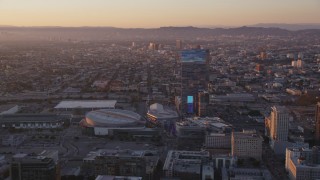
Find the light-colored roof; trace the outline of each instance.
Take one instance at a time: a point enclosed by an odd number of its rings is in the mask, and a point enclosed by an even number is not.
[[[276,105],[272,107],[272,108],[273,111],[277,111],[278,113],[282,112],[280,113],[288,113],[288,109],[284,106],[283,106]]]
[[[92,111],[86,114],[86,116],[85,120],[87,125],[95,127],[121,127],[125,126],[128,127],[140,125],[145,122],[142,120],[140,115],[134,112],[125,110],[117,109],[101,109],[99,110]]]
[[[120,176],[104,175],[98,175],[96,179],[94,180],[142,180],[142,177],[126,176]]]
[[[229,126],[223,123],[217,122],[211,123],[212,126],[214,126],[218,128],[226,127]]]
[[[0,108],[0,114],[15,114],[19,109],[18,105],[9,104],[7,105],[1,105]]]
[[[178,165],[177,168],[181,170],[181,166],[179,165],[188,165],[192,164],[194,167],[196,163],[197,164],[201,165],[201,159],[204,158],[209,158],[210,156],[210,155],[208,151],[180,151],[170,150],[167,154],[167,155],[163,168],[163,170],[167,170],[171,169],[174,166]],[[190,171],[193,169],[195,169],[191,166],[190,169],[186,169],[186,171]]]
[[[55,105],[55,109],[78,108],[115,108],[115,104],[118,102],[115,100],[74,100],[70,101],[61,101],[56,107]]]
[[[158,103],[155,103],[151,105],[149,110],[148,113],[150,115],[154,116],[158,118],[177,118],[179,117],[177,112],[172,109],[168,108],[170,107],[165,107],[162,105]]]
[[[162,105],[158,103],[155,103],[151,105],[150,108],[151,110],[162,111],[164,110],[163,105]]]

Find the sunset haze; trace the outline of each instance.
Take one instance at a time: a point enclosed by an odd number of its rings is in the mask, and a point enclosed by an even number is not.
[[[320,13],[318,13],[320,5],[320,1],[314,0],[303,1],[299,0],[284,0],[280,1],[272,0],[267,1],[259,0],[203,0],[199,1],[189,0],[164,0],[160,1],[140,0],[119,0],[115,1],[95,0],[88,1],[86,0],[57,0],[53,1],[41,0],[0,0],[0,25],[29,26],[104,26],[123,27],[127,28],[132,27],[149,27],[172,26],[214,26],[218,25],[227,26],[234,26],[249,25],[259,23],[320,23]]]

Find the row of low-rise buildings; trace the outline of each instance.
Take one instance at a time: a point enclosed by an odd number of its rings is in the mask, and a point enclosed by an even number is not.
[[[312,180],[319,179],[320,177],[320,151],[319,147],[315,146],[316,147],[308,148],[297,148],[293,147],[289,148],[286,149],[286,156],[285,167],[291,180],[304,180],[308,179]]]
[[[172,150],[168,152],[164,163],[162,169],[159,169],[159,161],[160,157],[157,151],[139,150],[100,149],[100,150],[90,152],[83,160],[81,167],[82,174],[101,180],[105,178],[150,179],[157,179],[162,170],[164,178],[172,178],[182,180],[195,180],[199,179],[206,180],[214,180],[217,173],[221,175],[223,180],[231,179],[235,180],[241,178],[264,178],[269,180],[270,173],[264,169],[241,168],[237,167],[237,157],[229,154],[215,154],[211,155],[208,151],[180,151]],[[10,167],[11,180],[31,179],[34,180],[50,179],[55,180],[60,179],[60,166],[58,156],[58,151],[44,151],[37,154],[19,154],[13,155],[12,161]]]
[[[237,163],[238,157],[226,154],[211,154],[207,151],[169,151],[163,167],[164,177],[185,180],[193,180],[197,179],[206,180],[213,180],[217,177],[217,173],[221,175],[219,179],[227,180],[254,179],[262,179],[271,180],[272,176],[267,169],[259,168],[241,168],[237,167]]]
[[[64,123],[65,117],[54,114],[11,114],[9,115],[0,115],[0,127],[2,128],[25,129],[35,129],[39,128],[48,129],[60,128],[62,127]]]
[[[228,150],[234,156],[240,159],[246,159],[253,158],[257,160],[261,160],[262,158],[262,145],[263,139],[254,131],[245,130],[241,132],[223,133],[212,133],[207,135],[205,139],[205,148],[209,150]]]
[[[187,146],[189,139],[200,140],[200,143],[203,142],[204,148],[211,151],[219,151],[228,152],[240,159],[246,159],[253,158],[261,161],[262,155],[262,145],[263,139],[257,134],[255,130],[244,130],[241,132],[237,132],[232,130],[232,125],[228,124],[221,119],[217,117],[213,118],[202,118],[198,117],[196,118],[188,118],[184,121],[178,122],[176,124],[177,136],[180,143],[184,142],[184,138]]]
[[[159,161],[159,157],[158,152],[154,151],[138,150],[119,150],[103,149],[99,149],[101,150],[90,152],[87,157],[83,158],[82,168],[85,173],[91,176],[105,175],[130,176],[134,176],[146,178],[154,176]]]

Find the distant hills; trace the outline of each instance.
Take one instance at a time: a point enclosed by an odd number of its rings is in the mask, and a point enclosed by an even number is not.
[[[320,29],[312,28],[313,29],[295,30],[295,31],[284,29],[277,27],[246,27],[248,26],[233,28],[201,28],[189,26],[190,27],[172,27],[148,28],[126,28],[104,27],[24,27],[4,26],[0,26],[0,39],[8,40],[15,39],[13,40],[28,39],[38,39],[46,40],[50,39],[77,40],[163,40],[182,39],[186,40],[203,39],[218,36],[295,36],[301,35],[306,36],[315,36],[320,37]]]
[[[294,31],[300,30],[313,29],[320,29],[320,23],[318,24],[309,23],[301,24],[293,24],[277,23],[259,23],[261,24],[250,25],[250,27],[261,27],[268,28],[272,27],[284,29]]]

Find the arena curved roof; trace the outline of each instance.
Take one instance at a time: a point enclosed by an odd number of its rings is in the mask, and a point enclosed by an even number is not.
[[[162,119],[170,118],[168,119],[173,118],[178,118],[179,116],[177,112],[172,109],[168,108],[170,107],[165,107],[162,105],[158,103],[153,103],[155,104],[150,105],[149,112],[148,110],[148,115],[154,116],[155,117],[159,119],[164,118]]]
[[[145,123],[140,115],[134,112],[125,110],[115,109],[102,109],[93,111],[87,113],[84,120],[80,123],[84,126],[89,127],[127,127],[144,126]]]

